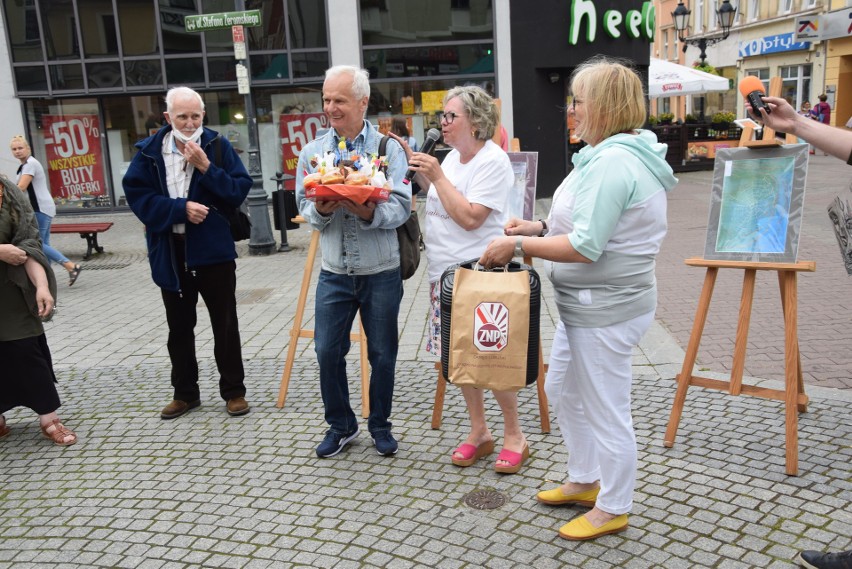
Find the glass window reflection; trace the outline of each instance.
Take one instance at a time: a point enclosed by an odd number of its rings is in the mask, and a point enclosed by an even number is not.
[[[154,4],[149,0],[121,0],[117,5],[118,22],[121,33],[122,50],[125,56],[157,54],[159,50],[158,37],[154,8]]]
[[[76,26],[76,20],[71,0],[54,0],[54,1],[40,3],[42,25],[44,30],[47,59],[51,60],[68,59],[76,59],[80,57],[80,52]]]
[[[88,0],[84,2],[78,2],[78,6],[85,57],[118,56],[118,46],[115,19],[111,0]]]
[[[44,57],[42,51],[36,9],[33,3],[19,2],[4,2],[6,27],[8,34],[13,62],[20,62],[42,61]]]

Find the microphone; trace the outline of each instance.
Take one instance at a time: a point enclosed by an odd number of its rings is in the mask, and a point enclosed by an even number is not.
[[[437,129],[433,128],[428,130],[427,134],[420,152],[431,155],[437,142],[441,139],[441,133]],[[415,170],[409,169],[404,176],[403,183],[408,186],[416,174]]]
[[[752,108],[755,116],[760,117],[759,109],[762,108],[766,110],[767,114],[771,113],[770,107],[761,99],[766,93],[762,82],[755,76],[748,76],[739,82],[738,88],[741,93],[746,99]]]

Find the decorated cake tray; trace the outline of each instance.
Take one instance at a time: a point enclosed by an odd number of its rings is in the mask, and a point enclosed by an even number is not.
[[[331,185],[319,185],[305,190],[305,197],[310,200],[329,201],[334,201],[348,199],[358,204],[362,204],[368,201],[379,203],[387,201],[391,190],[386,188],[362,185],[329,184]]]

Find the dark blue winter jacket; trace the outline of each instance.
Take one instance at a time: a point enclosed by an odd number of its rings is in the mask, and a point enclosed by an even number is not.
[[[244,201],[252,185],[252,180],[234,149],[225,137],[220,137],[222,163],[216,164],[214,141],[219,134],[205,127],[199,142],[211,163],[206,173],[194,171],[186,198],[170,198],[167,186],[165,164],[162,153],[163,140],[172,127],[166,126],[153,135],[135,144],[139,151],[133,159],[123,179],[123,186],[129,206],[144,225],[153,280],[161,288],[172,291],[179,291],[179,282],[174,250],[177,245],[172,235],[173,224],[186,223],[185,254],[187,269],[235,260],[237,256],[226,215]],[[187,223],[186,204],[188,200],[207,205],[211,210],[201,224]]]

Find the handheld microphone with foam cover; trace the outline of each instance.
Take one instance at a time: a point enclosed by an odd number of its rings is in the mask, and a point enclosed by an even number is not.
[[[762,108],[766,110],[767,114],[771,113],[771,108],[760,98],[766,95],[765,89],[762,82],[756,76],[746,76],[738,85],[739,90],[746,99],[752,108],[755,116],[759,117],[760,113],[759,109]]]
[[[441,139],[441,132],[433,128],[428,130],[426,137],[420,152],[431,155],[437,142]],[[416,174],[415,170],[409,169],[404,176],[403,183],[408,186]]]

